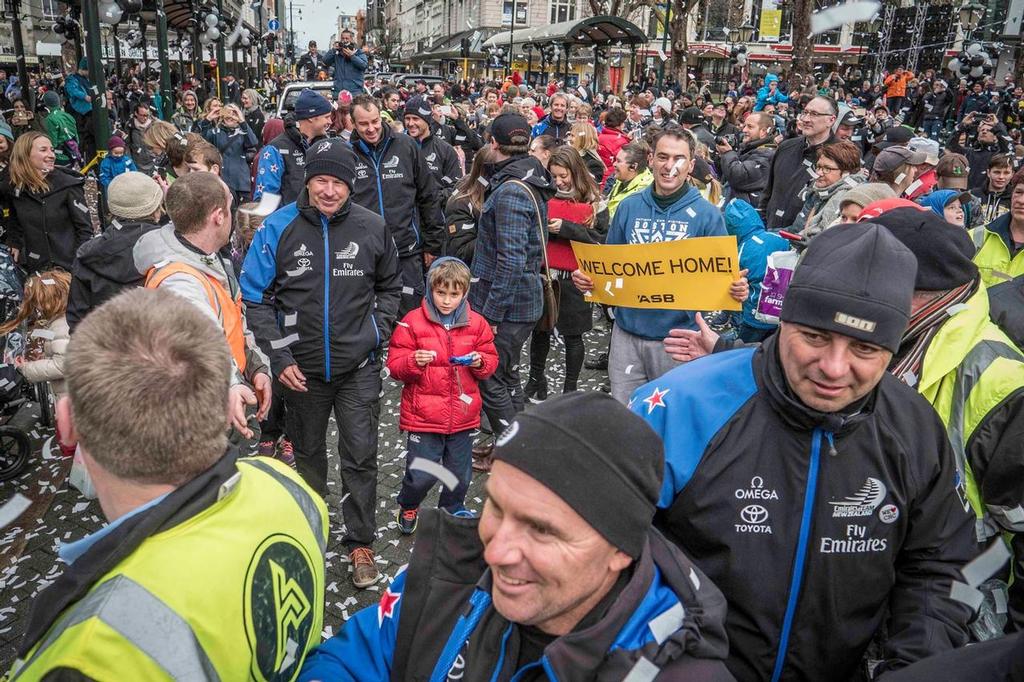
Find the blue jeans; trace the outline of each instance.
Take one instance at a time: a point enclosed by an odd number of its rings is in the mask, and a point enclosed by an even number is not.
[[[443,486],[438,506],[452,513],[462,509],[472,474],[472,459],[473,429],[450,434],[426,433],[425,432],[409,433],[407,458],[405,474],[397,500],[403,510],[418,508],[438,480],[425,471],[409,469],[415,459],[420,458],[440,464],[457,477],[458,483],[453,491]]]
[[[923,123],[925,134],[930,139],[938,141],[944,126],[942,120],[938,119],[926,119]]]

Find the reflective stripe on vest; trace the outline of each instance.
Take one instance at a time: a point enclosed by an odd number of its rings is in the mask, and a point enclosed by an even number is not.
[[[325,551],[326,545],[321,515],[312,496],[294,481],[264,462],[254,458],[238,460],[240,464],[248,464],[271,476],[289,492],[304,514],[321,551]]]
[[[1020,351],[1007,344],[996,341],[986,341],[977,344],[970,350],[958,367],[947,428],[947,433],[956,457],[957,469],[965,482],[968,499],[978,519],[976,526],[977,537],[980,542],[999,533],[1000,528],[987,512],[971,468],[966,456],[964,432],[964,410],[971,392],[989,366],[999,358],[1024,361]],[[1014,518],[1019,525],[1024,519],[1024,508],[1006,509],[993,506],[988,509],[1008,521]],[[1012,524],[1004,527],[1013,528]]]
[[[120,634],[126,641],[148,656],[174,680],[220,680],[217,672],[189,624],[171,608],[141,585],[125,575],[119,575],[95,588],[75,605],[46,636],[21,669],[27,668],[68,629],[94,618]]]
[[[242,316],[242,306],[240,290],[234,300],[230,294],[216,279],[187,264],[179,262],[174,262],[162,267],[149,269],[144,287],[151,289],[155,289],[170,276],[177,274],[186,274],[196,279],[203,287],[225,334],[233,359],[240,372],[244,373],[246,365],[244,326]]]

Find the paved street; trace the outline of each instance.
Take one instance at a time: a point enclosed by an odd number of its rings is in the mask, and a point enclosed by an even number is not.
[[[39,451],[53,432],[29,419],[29,430],[36,448],[29,468],[17,479],[0,485],[0,503],[6,502],[15,492],[20,492],[34,502],[16,524],[0,530],[0,671],[6,671],[13,660],[16,645],[26,625],[31,603],[36,595],[62,572],[64,564],[57,559],[59,543],[74,541],[101,527],[103,521],[98,502],[85,500],[66,482],[71,460],[60,459],[58,451],[48,456]],[[391,580],[400,566],[407,563],[415,536],[403,537],[397,530],[394,499],[399,491],[404,470],[406,438],[397,428],[401,386],[389,378],[383,395],[380,434],[378,504],[378,561],[387,581]],[[350,586],[348,561],[340,542],[343,534],[342,520],[338,511],[339,495],[335,491],[328,498],[333,523],[327,554],[326,602],[324,637],[331,636],[345,620],[362,607],[377,601],[381,585],[359,592]],[[548,385],[556,392],[560,392],[564,375],[562,345],[555,344],[548,359]],[[482,508],[484,474],[475,474],[466,502],[468,508],[478,511]],[[587,336],[588,359],[605,349],[607,333],[600,327]],[[580,384],[581,390],[599,390],[605,374],[584,369]],[[336,456],[337,432],[332,421],[327,442]],[[341,489],[335,465],[329,485],[336,491]],[[424,506],[437,504],[436,488]],[[524,353],[523,376],[525,380],[528,361]]]

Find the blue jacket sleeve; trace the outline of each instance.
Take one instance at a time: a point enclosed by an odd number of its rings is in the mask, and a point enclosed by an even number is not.
[[[100,168],[99,183],[104,189],[108,186],[112,179],[112,164],[109,159],[109,157],[105,157],[100,163]]]
[[[74,77],[65,80],[65,90],[70,100],[75,99],[84,101],[88,94],[83,86],[80,78]]]
[[[257,170],[256,181],[252,199],[258,201],[263,193],[280,194],[281,184],[284,171],[284,161],[279,150],[272,145],[267,145],[261,151]]]
[[[326,66],[333,66],[335,62],[336,57],[336,53],[333,49],[325,52],[322,56],[323,60],[323,64]]]
[[[305,661],[299,677],[300,682],[387,682],[390,677],[401,608],[401,595],[404,584],[404,573],[398,575],[388,590],[383,593],[381,604],[365,608],[344,624],[339,633],[310,652]]]
[[[368,65],[368,57],[361,49],[357,49],[350,60],[357,70],[364,72]]]

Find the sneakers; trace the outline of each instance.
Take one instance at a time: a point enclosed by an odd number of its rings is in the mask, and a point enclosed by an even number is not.
[[[275,455],[277,443],[276,440],[271,439],[267,440],[262,440],[258,443],[257,452],[256,451],[257,456],[272,457]]]
[[[286,438],[282,438],[279,443],[278,458],[284,463],[291,467],[295,468],[295,460],[292,442]]]
[[[414,533],[417,527],[418,521],[418,509],[399,509],[397,516],[397,520],[400,530],[403,535],[410,535]]]
[[[352,580],[353,584],[356,588],[363,589],[371,586],[378,581],[380,575],[376,565],[374,552],[369,548],[365,547],[361,547],[354,550],[349,554],[349,558],[352,565]]]
[[[528,380],[524,388],[525,395],[530,402],[536,404],[542,402],[548,398],[548,390],[546,377],[542,377],[538,379],[531,377]]]

